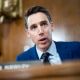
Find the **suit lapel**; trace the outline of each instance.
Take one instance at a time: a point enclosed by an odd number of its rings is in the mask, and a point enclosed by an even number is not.
[[[37,54],[36,48],[35,44],[32,48],[31,53],[31,58],[34,60],[39,60],[39,58]]]

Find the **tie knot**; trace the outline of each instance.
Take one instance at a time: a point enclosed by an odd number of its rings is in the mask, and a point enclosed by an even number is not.
[[[50,54],[47,52],[46,52],[42,54],[41,59],[43,59],[43,63],[49,63],[49,62],[48,58]]]

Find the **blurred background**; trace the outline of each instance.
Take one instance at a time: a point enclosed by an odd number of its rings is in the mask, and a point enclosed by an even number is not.
[[[58,41],[80,41],[80,0],[0,0],[0,62],[12,62],[16,60],[16,56],[25,50],[33,45],[32,41],[28,39],[25,31],[26,30],[24,24],[24,16],[25,10],[32,6],[36,5],[40,5],[46,7],[49,11],[51,14],[54,24],[54,28],[53,37],[52,35],[53,39],[53,40]]]

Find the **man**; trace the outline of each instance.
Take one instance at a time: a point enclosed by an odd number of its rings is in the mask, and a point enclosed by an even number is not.
[[[40,60],[40,61],[45,63],[48,62],[51,64],[60,64],[63,62],[61,61],[76,59],[80,59],[80,50],[79,52],[80,46],[80,42],[66,42],[68,43],[62,42],[56,42],[52,40],[52,33],[54,30],[53,22],[49,13],[48,10],[43,7],[39,6],[33,6],[35,7],[31,7],[30,10],[29,8],[25,14],[25,25],[27,29],[27,33],[28,37],[32,39],[32,41],[36,44],[33,47],[26,51],[18,55],[16,59],[18,61],[27,61],[36,60]],[[46,56],[48,58],[45,58]],[[76,52],[78,53],[75,53]],[[44,56],[45,54],[45,57]]]

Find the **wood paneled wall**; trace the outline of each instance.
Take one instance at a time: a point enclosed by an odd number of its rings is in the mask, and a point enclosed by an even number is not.
[[[31,46],[32,44],[31,42],[27,37],[25,30],[26,30],[24,26],[24,13],[26,9],[32,6],[36,5],[40,5],[45,7],[49,9],[50,13],[51,13],[54,24],[53,40],[60,41],[80,41],[80,0],[23,0],[23,17],[21,19],[13,21],[14,22],[4,24],[0,24],[0,62],[11,62],[16,60],[16,56],[22,52],[24,51],[24,46],[29,45],[27,46]]]

